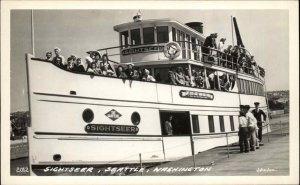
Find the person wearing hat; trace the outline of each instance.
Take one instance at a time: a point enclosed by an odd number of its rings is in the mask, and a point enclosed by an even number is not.
[[[61,49],[57,47],[54,49],[55,56],[52,61],[54,64],[60,67],[63,67],[65,63],[65,60],[63,56],[61,55],[60,54]]]
[[[257,123],[257,121],[253,114],[250,111],[250,107],[249,105],[245,105],[244,108],[244,110],[247,122],[248,129],[250,140],[250,147],[251,147],[250,151],[255,151],[256,148],[258,144],[257,145],[257,141],[256,134],[257,136],[256,130],[258,130]]]
[[[253,114],[257,121],[257,125],[259,129],[258,130],[258,138],[260,145],[263,145],[262,140],[262,126],[264,122],[265,122],[267,117],[264,111],[260,109],[259,108],[259,104],[260,104],[259,102],[255,102],[255,104],[254,102],[255,108],[256,109],[252,110],[252,114]]]
[[[52,52],[47,52],[46,55],[46,59],[44,60],[51,62],[52,60]]]
[[[248,129],[247,120],[245,115],[246,111],[244,110],[246,110],[244,105],[240,105],[239,125],[239,130],[238,135],[239,137],[240,153],[244,153],[242,152],[248,153],[250,149],[249,140],[248,134],[249,136]]]

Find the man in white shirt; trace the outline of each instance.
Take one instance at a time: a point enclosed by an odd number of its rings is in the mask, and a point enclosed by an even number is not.
[[[250,151],[255,151],[256,147],[257,145],[258,147],[256,148],[260,148],[259,147],[257,144],[257,133],[256,131],[258,130],[257,121],[253,114],[248,110],[250,110],[250,106],[248,105],[246,105],[244,106],[245,110],[246,115],[245,113],[245,115],[247,120],[248,128],[250,139],[250,147],[251,147]]]
[[[245,112],[243,111],[244,109],[244,105],[240,105],[240,109],[239,124],[239,134],[238,132],[239,137],[240,153],[244,153],[242,152],[248,153],[250,148],[249,144],[248,127],[247,120],[245,116]]]

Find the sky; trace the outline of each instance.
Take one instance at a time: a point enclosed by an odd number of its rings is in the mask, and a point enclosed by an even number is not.
[[[255,56],[256,62],[266,70],[266,84],[267,91],[278,90],[289,90],[289,19],[287,10],[141,10],[143,19],[153,19],[172,18],[182,23],[193,22],[203,22],[205,36],[211,33],[218,33],[219,38],[227,38],[225,45],[229,44],[232,45],[231,16],[236,17],[243,42],[248,51]],[[86,57],[86,51],[116,46],[120,45],[118,33],[113,30],[113,26],[132,21],[132,18],[139,10],[127,10],[34,10],[34,31],[35,57],[44,58],[47,51],[53,51],[54,47],[60,47],[62,51],[62,55],[66,58],[72,54],[82,58]],[[31,10],[12,10],[11,13],[11,82],[11,112],[28,110],[28,102],[25,59],[25,53],[32,53],[31,38]]]

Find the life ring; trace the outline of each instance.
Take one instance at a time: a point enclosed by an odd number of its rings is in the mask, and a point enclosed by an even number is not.
[[[176,42],[170,42],[166,44],[165,43],[164,50],[164,55],[168,58],[172,60],[176,58],[180,55],[181,51],[181,49],[180,45]]]

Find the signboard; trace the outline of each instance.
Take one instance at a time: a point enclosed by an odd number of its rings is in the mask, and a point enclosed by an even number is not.
[[[85,126],[85,131],[89,133],[116,133],[133,134],[137,134],[139,130],[140,129],[136,126],[122,125],[117,125],[99,124],[89,124]]]
[[[139,47],[126,49],[123,49],[121,53],[123,54],[121,55],[127,55],[140,53],[155,52],[163,52],[164,50],[164,46],[143,46]]]
[[[212,100],[214,99],[214,95],[211,93],[199,92],[195,91],[181,90],[179,93],[180,96],[184,98],[190,98],[199,99]]]

